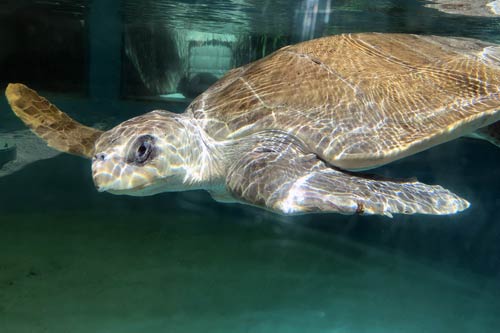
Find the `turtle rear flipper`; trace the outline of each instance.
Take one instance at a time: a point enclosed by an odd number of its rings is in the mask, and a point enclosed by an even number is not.
[[[6,97],[13,111],[35,134],[47,142],[48,146],[64,152],[88,158],[92,157],[94,153],[94,144],[97,139],[102,133],[102,131],[80,124],[61,111],[54,105],[39,95],[33,90],[22,84],[14,84],[10,83],[6,89]]]
[[[335,212],[343,214],[376,214],[390,216],[394,214],[426,214],[441,215],[458,213],[468,207],[470,203],[440,186],[427,185],[413,180],[396,180],[344,172],[328,166],[313,154],[308,154],[294,143],[284,140],[270,143],[260,143],[231,167],[226,182],[229,192],[236,198],[248,204],[259,206],[278,213],[289,215],[317,212]]]

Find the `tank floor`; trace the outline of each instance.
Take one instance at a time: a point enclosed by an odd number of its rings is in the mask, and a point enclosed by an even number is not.
[[[207,221],[194,214],[178,215],[171,219],[166,215],[61,212],[31,215],[8,215],[0,225],[0,331],[12,333],[31,332],[116,333],[139,332],[383,332],[496,332],[500,324],[500,290],[498,282],[464,272],[417,262],[399,254],[374,249],[337,236],[304,229],[299,226],[247,221],[236,223],[229,218]]]

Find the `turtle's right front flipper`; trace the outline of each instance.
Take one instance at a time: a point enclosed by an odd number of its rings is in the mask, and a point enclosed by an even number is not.
[[[314,212],[335,212],[345,214],[376,214],[390,216],[394,214],[432,214],[436,215],[453,214],[465,209],[470,205],[467,201],[440,186],[433,186],[414,181],[389,180],[343,172],[330,167],[313,154],[306,154],[300,147],[284,138],[276,140],[260,142],[252,150],[241,157],[230,169],[226,182],[227,189],[236,198],[245,203],[262,207],[281,214],[300,214]]]
[[[20,84],[9,84],[6,90],[6,97],[13,111],[34,133],[47,142],[48,146],[52,147],[60,151],[88,158],[92,157],[94,153],[94,144],[97,139],[102,133],[102,131],[80,124],[61,111],[54,105],[24,85]]]
[[[482,139],[490,142],[498,147],[500,147],[500,121],[498,121],[486,127],[480,129],[470,135],[471,137],[476,138]]]

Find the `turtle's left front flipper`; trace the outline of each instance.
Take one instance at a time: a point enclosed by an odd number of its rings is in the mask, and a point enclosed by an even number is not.
[[[9,84],[6,90],[6,97],[13,111],[34,133],[47,142],[48,146],[52,147],[60,151],[88,158],[92,157],[94,153],[94,144],[97,139],[102,133],[102,131],[80,124],[61,111],[54,105],[23,84]]]
[[[258,144],[231,167],[226,182],[227,189],[236,198],[245,203],[262,207],[281,214],[299,214],[313,212],[335,212],[345,214],[377,214],[391,216],[395,214],[433,214],[438,215],[453,214],[465,209],[470,205],[467,201],[440,186],[433,186],[414,181],[390,180],[344,172],[330,167],[313,154],[308,154],[296,144],[285,139],[281,139]]]

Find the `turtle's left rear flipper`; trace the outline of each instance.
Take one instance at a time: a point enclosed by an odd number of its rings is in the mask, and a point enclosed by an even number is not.
[[[330,167],[314,155],[305,153],[301,148],[285,139],[259,143],[231,167],[226,180],[227,189],[236,198],[245,203],[262,207],[281,214],[299,214],[313,212],[335,212],[343,214],[376,214],[390,216],[394,214],[431,214],[440,215],[457,213],[467,208],[470,203],[440,186],[433,186],[414,181],[401,181],[343,172]]]
[[[23,84],[9,84],[6,90],[6,97],[13,111],[34,133],[47,142],[48,146],[52,147],[60,151],[88,158],[92,157],[94,149],[94,144],[97,139],[102,133],[102,131],[80,124],[61,111],[54,105]]]

